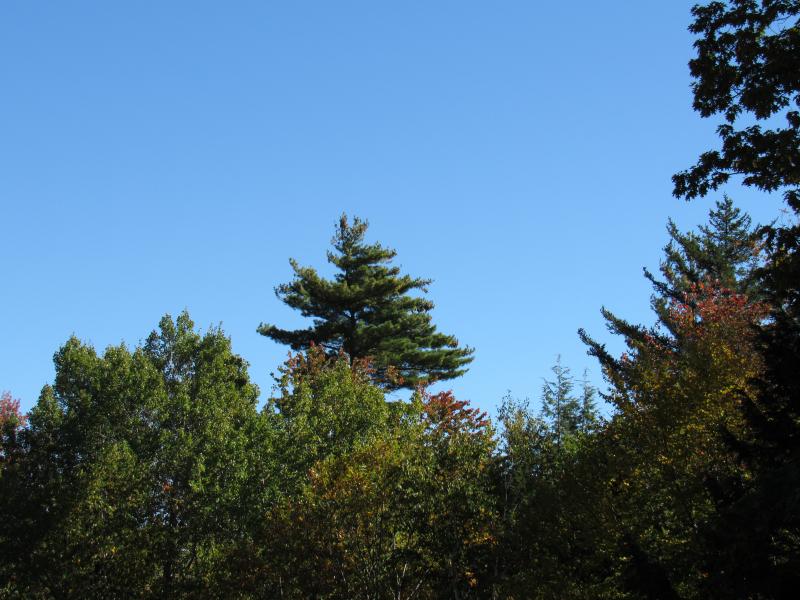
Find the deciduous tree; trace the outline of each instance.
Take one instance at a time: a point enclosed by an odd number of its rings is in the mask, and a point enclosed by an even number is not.
[[[699,37],[695,42],[696,56],[688,63],[693,78],[694,108],[703,118],[719,115],[724,119],[718,130],[722,144],[720,149],[704,152],[693,167],[673,177],[675,195],[689,199],[705,195],[728,181],[731,175],[741,175],[744,184],[766,191],[785,190],[790,204],[795,210],[800,209],[800,200],[797,187],[800,182],[800,86],[800,3],[795,0],[728,0],[698,4],[692,10],[694,20],[689,29]]]
[[[10,523],[2,523],[2,574],[12,576],[21,595],[73,598],[128,597],[176,597],[206,594],[230,577],[228,556],[247,546],[252,514],[264,508],[263,496],[270,493],[271,478],[263,469],[269,439],[259,424],[256,387],[249,381],[246,363],[231,351],[230,341],[219,329],[197,334],[187,313],[174,320],[165,316],[143,346],[131,352],[125,346],[111,347],[99,356],[93,348],[72,337],[55,355],[56,379],[53,387],[46,386],[30,417],[30,427],[25,432],[26,455],[19,462],[12,493],[2,495]]]

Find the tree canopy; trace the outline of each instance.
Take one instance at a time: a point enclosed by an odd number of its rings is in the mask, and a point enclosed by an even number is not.
[[[3,473],[0,501],[4,518],[0,527],[0,549],[4,582],[18,582],[21,596],[79,598],[160,596],[169,597],[204,594],[227,578],[226,563],[242,542],[243,515],[260,506],[259,499],[271,489],[261,465],[270,438],[261,432],[256,408],[257,388],[249,382],[245,361],[231,352],[230,341],[216,328],[200,336],[185,312],[175,320],[165,316],[143,346],[132,351],[123,346],[108,348],[102,355],[73,337],[55,355],[56,378],[53,386],[46,386],[30,415],[30,426],[21,434],[24,453]]]
[[[0,393],[0,598],[261,598],[335,600],[541,599],[670,600],[700,598],[763,600],[795,598],[800,581],[800,225],[754,227],[748,215],[723,196],[698,230],[682,232],[671,220],[659,274],[644,272],[652,284],[652,323],[635,324],[604,310],[608,328],[625,346],[620,355],[579,331],[608,383],[602,393],[558,361],[542,388],[538,411],[527,400],[505,399],[494,420],[450,391],[431,392],[421,384],[462,374],[473,354],[432,325],[431,302],[418,294],[431,282],[401,274],[393,250],[365,242],[366,222],[341,218],[328,258],[339,272],[330,280],[292,261],[296,279],[275,289],[283,302],[314,320],[310,328],[293,331],[262,324],[260,332],[296,350],[279,369],[273,393],[261,406],[245,362],[219,327],[198,333],[187,312],[163,319],[142,344],[98,350],[72,336],[54,355],[55,376],[28,415],[9,392]],[[733,0],[694,7],[698,57],[692,63],[697,109],[706,116],[722,110],[731,127],[744,111],[766,121],[785,108],[788,130],[722,129],[724,151],[703,156],[695,169],[676,177],[676,190],[686,197],[705,194],[739,171],[747,183],[768,191],[781,187],[798,213],[793,104],[797,104],[797,1]],[[416,386],[410,401],[393,399],[391,389]]]
[[[767,192],[784,189],[794,210],[800,209],[800,200],[797,187],[800,183],[800,33],[800,3],[796,0],[728,0],[696,5],[692,10],[694,20],[689,29],[699,37],[695,42],[696,56],[688,63],[693,80],[694,108],[703,118],[721,114],[723,122],[718,128],[722,148],[703,153],[693,167],[673,176],[675,195],[689,199],[706,194],[727,182],[732,175],[741,175],[743,183]]]
[[[719,585],[726,586],[734,597],[781,597],[785,590],[797,589],[800,558],[798,507],[800,501],[800,363],[800,226],[795,218],[800,214],[800,47],[800,2],[793,0],[732,0],[695,6],[691,31],[699,36],[695,44],[698,56],[690,62],[696,110],[705,117],[721,113],[725,121],[717,128],[722,141],[722,150],[705,152],[694,167],[673,177],[676,195],[689,199],[701,196],[727,182],[732,174],[742,175],[742,183],[767,192],[782,191],[795,219],[792,223],[762,227],[764,262],[756,272],[760,295],[767,302],[768,314],[758,325],[757,349],[764,366],[749,388],[740,390],[739,401],[746,428],[729,436],[729,446],[751,470],[750,476],[729,487],[719,504],[720,521],[714,529],[716,541],[727,549],[716,562]]]

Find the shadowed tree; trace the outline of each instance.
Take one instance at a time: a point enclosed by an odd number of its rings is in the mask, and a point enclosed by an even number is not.
[[[796,219],[800,211],[800,2],[794,0],[733,0],[706,3],[692,8],[695,19],[689,30],[699,36],[695,44],[697,55],[691,62],[695,109],[703,116],[722,115],[725,120],[718,128],[723,147],[703,154],[694,167],[673,177],[675,195],[691,199],[725,184],[732,174],[742,175],[742,183],[767,192],[782,191],[795,219],[787,225],[764,227],[765,264],[758,272],[761,296],[770,306],[769,316],[761,325],[759,349],[766,367],[754,390],[740,395],[742,413],[748,425],[745,435],[731,434],[729,442],[741,461],[749,466],[753,473],[738,490],[720,501],[720,519],[716,529],[718,547],[724,548],[712,570],[715,589],[730,588],[732,597],[789,597],[800,584],[800,512],[800,380],[800,225]]]
[[[796,0],[730,0],[725,2],[717,1],[695,6],[692,10],[695,19],[688,29],[700,37],[695,41],[696,57],[689,62],[693,83],[694,109],[706,118],[719,114],[725,120],[718,128],[722,148],[703,153],[694,167],[673,176],[675,196],[689,199],[704,195],[727,182],[731,175],[741,175],[743,184],[767,191],[785,189],[787,199],[796,211],[800,207],[797,187],[800,182],[800,39],[800,3]]]

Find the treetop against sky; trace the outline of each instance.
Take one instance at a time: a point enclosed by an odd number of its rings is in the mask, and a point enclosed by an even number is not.
[[[715,122],[699,120],[692,109],[688,61],[691,57],[690,2],[651,3],[633,12],[624,2],[535,5],[519,1],[491,7],[478,3],[406,3],[397,7],[365,2],[280,6],[248,1],[231,6],[209,3],[30,3],[12,0],[0,6],[0,71],[4,84],[0,177],[4,246],[0,381],[27,410],[53,375],[52,354],[73,334],[101,349],[124,340],[133,347],[164,313],[179,314],[185,307],[203,328],[220,322],[265,395],[273,384],[269,374],[285,359],[286,348],[255,333],[260,321],[297,329],[306,323],[273,295],[273,287],[292,278],[289,256],[329,277],[324,258],[331,229],[342,212],[369,220],[371,238],[397,250],[401,271],[432,279],[433,323],[476,349],[468,374],[445,385],[488,410],[507,392],[536,398],[556,354],[578,374],[587,366],[597,383],[600,374],[575,332],[604,332],[601,305],[638,322],[648,320],[649,283],[639,275],[643,266],[657,270],[669,215],[683,230],[702,222],[714,198],[686,203],[673,199],[671,177],[716,143]],[[781,204],[730,184],[725,190],[760,223],[770,221]]]

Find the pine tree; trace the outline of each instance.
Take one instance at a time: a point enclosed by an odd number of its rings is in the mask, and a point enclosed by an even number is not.
[[[656,292],[660,297],[679,300],[696,285],[705,282],[712,282],[722,287],[751,295],[755,293],[754,274],[757,263],[760,236],[757,227],[753,227],[751,217],[734,206],[733,202],[727,195],[716,202],[716,208],[709,211],[708,224],[699,226],[699,232],[681,232],[672,220],[668,221],[667,230],[671,240],[664,248],[665,257],[659,266],[665,281],[658,281],[655,276],[645,269],[646,276],[654,285]]]
[[[299,351],[318,344],[330,354],[345,353],[352,360],[369,358],[373,363],[375,381],[387,389],[411,388],[421,383],[455,378],[464,373],[473,353],[470,347],[460,347],[455,337],[437,332],[429,314],[435,305],[427,298],[411,295],[415,291],[426,292],[431,280],[401,275],[399,267],[390,265],[397,253],[376,243],[368,244],[363,240],[369,223],[356,217],[351,225],[343,214],[332,240],[334,251],[328,251],[328,259],[339,271],[332,280],[321,277],[314,268],[301,266],[294,260],[289,261],[296,275],[292,282],[278,286],[275,291],[278,298],[304,316],[313,318],[313,325],[306,329],[286,330],[270,324],[260,324],[259,333]]]
[[[670,239],[664,249],[664,257],[659,268],[663,279],[659,279],[645,267],[644,276],[653,283],[654,292],[651,298],[651,305],[658,318],[658,325],[654,328],[633,324],[603,308],[602,313],[606,320],[609,331],[641,344],[648,338],[658,339],[661,344],[675,343],[681,328],[676,326],[671,308],[675,303],[713,301],[717,294],[741,294],[754,301],[762,297],[763,284],[759,282],[760,269],[759,256],[761,235],[759,227],[753,227],[750,216],[734,206],[730,198],[724,196],[709,213],[708,224],[699,226],[698,231],[681,232],[671,219],[667,226]],[[620,363],[604,351],[602,345],[598,344],[581,329],[578,334],[590,348],[590,353],[599,358],[608,377],[615,377],[621,374]]]

